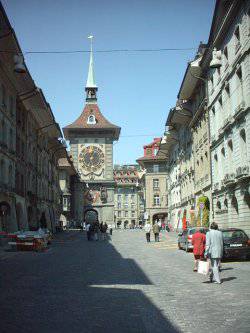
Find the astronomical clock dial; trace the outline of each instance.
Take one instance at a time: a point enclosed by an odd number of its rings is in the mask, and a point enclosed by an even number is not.
[[[84,169],[90,172],[95,172],[102,168],[104,164],[104,154],[102,150],[98,147],[96,146],[89,146],[83,148],[79,157],[80,157],[79,161],[82,165],[83,169]]]

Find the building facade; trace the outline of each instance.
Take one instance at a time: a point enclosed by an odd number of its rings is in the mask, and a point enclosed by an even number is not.
[[[144,204],[143,190],[142,185],[140,179],[139,165],[114,165],[114,179],[116,184],[114,196],[115,212],[114,211],[116,225],[117,227],[126,228],[132,228],[140,226],[143,224]]]
[[[114,217],[114,194],[115,184],[113,172],[113,142],[119,138],[121,128],[109,122],[102,114],[97,103],[97,87],[94,79],[93,64],[93,54],[91,49],[89,68],[87,82],[85,90],[86,92],[86,103],[83,112],[77,120],[63,129],[65,137],[70,141],[71,148],[70,153],[73,159],[74,165],[81,177],[81,184],[79,183],[76,190],[78,192],[76,206],[76,213],[78,224],[84,221],[93,221],[98,220],[101,222],[113,223]],[[82,185],[86,182],[86,186]]]
[[[165,157],[163,154],[159,154],[159,149],[161,138],[154,138],[153,142],[149,144],[144,146],[144,156],[138,159],[137,161],[141,167],[141,168],[145,170],[141,179],[144,189],[145,211],[144,216],[144,220],[149,221],[153,224],[157,221],[160,221],[165,224],[167,223],[168,209],[168,202],[167,193],[168,189],[167,176],[167,166],[165,161]]]
[[[1,27],[0,46],[2,50],[10,50],[14,52],[1,52],[0,57],[0,230],[4,232],[14,232],[18,230],[38,229],[41,223],[53,231],[55,228],[55,224],[61,213],[60,198],[61,194],[58,179],[58,158],[66,154],[65,148],[58,139],[62,136],[61,130],[55,120],[49,105],[44,96],[41,89],[37,88],[23,60],[22,51],[4,10],[0,3],[0,23]]]
[[[208,108],[210,125],[211,141],[212,183],[212,197],[213,219],[219,223],[221,227],[239,227],[250,233],[250,198],[249,189],[250,167],[250,59],[249,51],[250,43],[250,3],[246,1],[228,1],[226,5],[221,1],[217,1],[208,44],[209,49],[205,54],[202,66],[206,66],[211,59],[211,46],[216,47],[219,66],[215,68],[208,68],[207,74],[208,78]]]

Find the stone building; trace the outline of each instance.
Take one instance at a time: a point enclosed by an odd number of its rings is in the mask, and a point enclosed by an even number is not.
[[[78,182],[80,182],[80,178],[74,166],[71,158],[67,155],[65,158],[61,158],[58,160],[59,170],[59,181],[61,192],[61,197],[62,211],[60,217],[60,221],[63,227],[65,227],[74,224],[75,218],[75,212],[74,205],[76,197],[74,196],[75,192],[75,187]]]
[[[137,160],[142,169],[145,169],[145,173],[143,174],[142,179],[144,190],[145,209],[144,220],[149,220],[152,224],[159,220],[163,223],[167,223],[168,207],[167,192],[168,188],[167,179],[167,166],[165,161],[166,157],[162,154],[158,153],[161,140],[161,138],[154,138],[153,142],[149,144],[144,146],[144,156]]]
[[[58,179],[58,168],[57,161],[60,156],[65,156],[66,150],[58,138],[62,137],[62,133],[44,96],[41,89],[37,88],[23,60],[22,52],[14,32],[3,8],[0,3],[0,24],[1,28],[0,43],[1,50],[12,50],[12,52],[0,52],[0,230],[11,232],[23,229],[37,229],[42,221],[53,231],[61,210],[60,201],[61,194]]]
[[[212,216],[210,208],[211,198],[211,173],[209,141],[209,127],[207,103],[206,88],[206,79],[205,81],[203,70],[200,65],[204,52],[206,49],[207,45],[201,43],[194,60],[188,64],[180,89],[178,95],[178,104],[182,106],[183,110],[189,111],[189,117],[186,117],[186,121],[185,123],[188,127],[190,139],[190,153],[192,168],[192,186],[188,188],[185,183],[181,191],[182,200],[187,207],[186,207],[189,225],[208,225]],[[184,200],[188,197],[191,202],[191,208]],[[186,170],[181,170],[182,175]],[[188,196],[185,195],[185,190],[187,191]]]
[[[133,228],[143,224],[144,205],[143,190],[142,185],[140,179],[140,169],[139,165],[114,165],[114,179],[116,184],[114,196],[115,212],[115,218],[116,226],[125,228],[129,227]]]
[[[71,124],[67,126],[63,129],[65,137],[70,141],[71,148],[70,153],[73,159],[74,165],[81,177],[82,183],[78,183],[77,192],[76,213],[78,224],[85,220],[93,221],[98,219],[101,222],[113,223],[114,217],[114,194],[115,184],[113,172],[113,142],[118,140],[121,128],[111,123],[104,117],[99,108],[97,102],[97,88],[94,77],[93,64],[93,53],[91,48],[90,61],[87,82],[85,90],[86,92],[86,103],[83,111],[79,118]],[[82,186],[86,182],[86,187]]]
[[[192,112],[190,111],[188,103],[182,103],[179,101],[177,106],[170,110],[166,123],[166,131],[160,145],[160,153],[164,153],[168,169],[168,206],[169,210],[168,221],[169,226],[175,228],[180,229],[192,221],[193,223],[193,217],[195,200],[194,195],[194,169],[192,143],[192,139],[191,132],[188,126],[192,117]]]
[[[207,74],[208,80],[208,106],[211,140],[212,186],[212,205],[215,221],[219,222],[221,227],[240,227],[250,233],[250,197],[249,193],[250,163],[250,58],[249,50],[250,44],[250,1],[217,1],[208,43],[201,65],[208,68]],[[211,66],[217,68],[209,68],[208,63],[217,66]]]

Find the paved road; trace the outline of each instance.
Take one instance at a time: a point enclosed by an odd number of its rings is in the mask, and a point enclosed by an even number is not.
[[[171,233],[161,238],[161,242],[146,244],[143,231],[114,231],[112,241],[87,242],[83,233],[78,232],[62,233],[56,237],[50,250],[45,253],[20,252],[14,253],[0,253],[1,270],[0,275],[0,333],[30,332],[93,333],[106,332],[113,333],[134,332],[138,333],[177,332],[250,332],[250,290],[249,286],[250,262],[224,263],[223,268],[221,285],[211,284],[202,276],[192,272],[192,255],[176,249],[176,235]]]

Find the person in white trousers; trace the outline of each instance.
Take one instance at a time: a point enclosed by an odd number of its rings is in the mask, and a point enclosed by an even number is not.
[[[211,267],[212,269],[210,277],[210,281],[221,285],[221,281],[219,271],[219,267],[220,261],[223,255],[223,237],[222,232],[218,230],[218,225],[214,222],[210,225],[210,229],[208,233],[207,231],[206,238],[206,242],[205,257],[209,258],[211,261]]]

